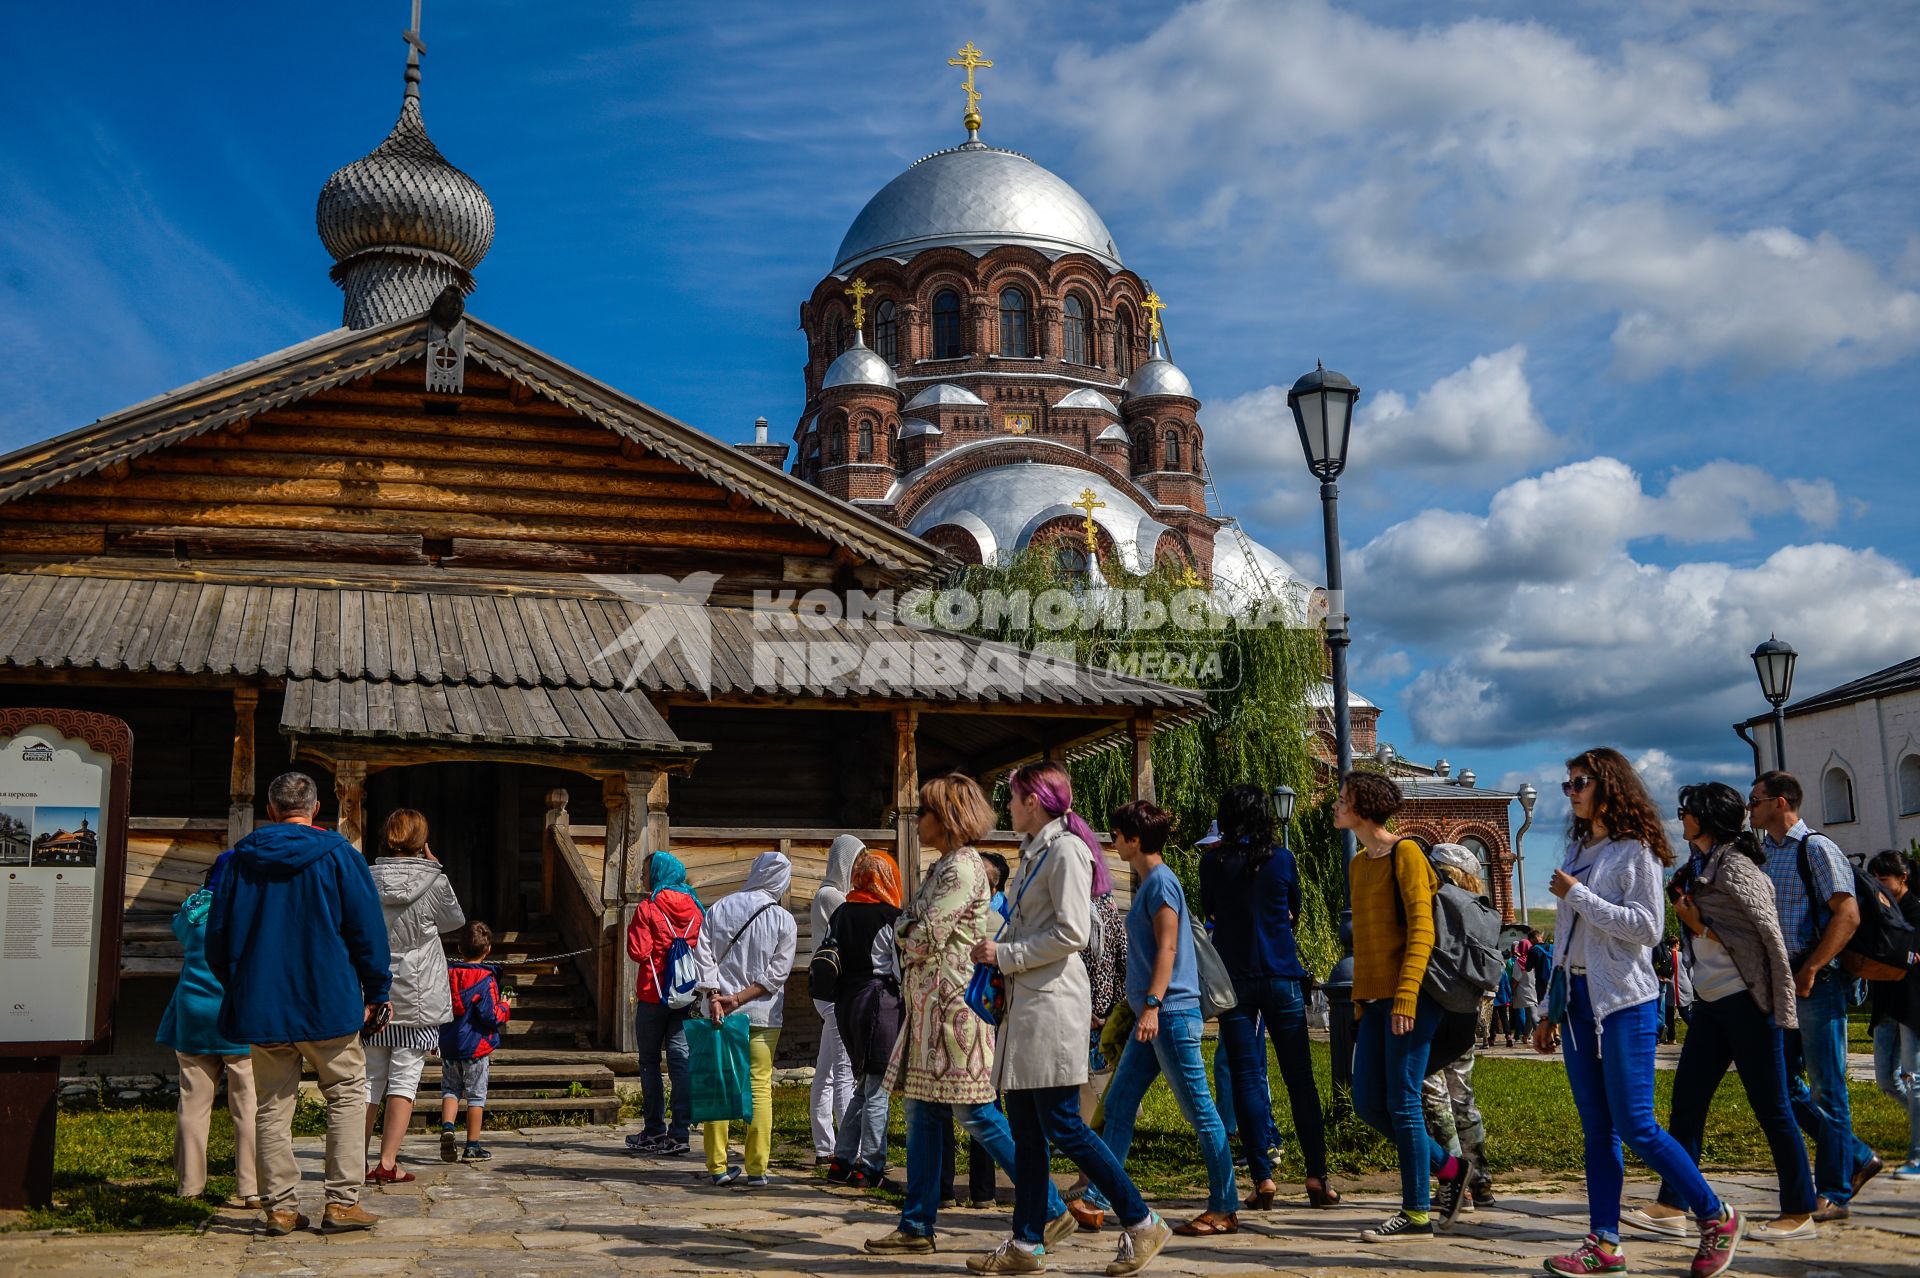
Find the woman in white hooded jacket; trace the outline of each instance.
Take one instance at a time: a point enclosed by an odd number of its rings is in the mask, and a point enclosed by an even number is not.
[[[387,854],[378,858],[371,870],[386,921],[392,963],[391,1020],[366,1042],[366,1059],[369,1139],[384,1100],[386,1112],[378,1163],[367,1171],[367,1183],[386,1184],[410,1182],[415,1176],[397,1167],[397,1152],[411,1120],[412,1109],[427,1054],[437,1049],[440,1026],[452,1020],[451,990],[441,936],[464,926],[466,919],[446,875],[428,845],[428,823],[422,813],[402,807],[388,816],[383,833]]]
[[[821,1020],[821,1034],[810,1095],[811,1128],[816,1161],[824,1164],[833,1157],[838,1128],[852,1100],[856,1085],[849,1056],[837,1027],[834,1002],[814,999],[812,1003]],[[840,835],[830,844],[824,878],[811,903],[809,945],[816,951],[825,937],[832,914],[845,900],[850,884],[853,864],[865,845],[853,835]]]

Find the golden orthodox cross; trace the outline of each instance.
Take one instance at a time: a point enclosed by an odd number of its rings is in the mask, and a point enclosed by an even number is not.
[[[981,126],[982,118],[978,109],[980,94],[975,85],[975,70],[982,68],[991,68],[994,64],[983,56],[981,51],[969,40],[959,52],[957,56],[948,60],[949,65],[962,67],[967,71],[963,88],[967,96],[967,110],[963,123],[970,132],[977,132]]]
[[[1158,340],[1162,335],[1161,311],[1165,309],[1165,305],[1156,291],[1150,291],[1141,306],[1149,314],[1149,334],[1151,339]]]
[[[872,294],[873,290],[864,280],[856,278],[844,292],[854,300],[853,317],[855,330],[863,330],[865,313],[864,303],[866,298]]]
[[[1071,507],[1082,511],[1084,515],[1084,532],[1089,552],[1097,551],[1096,525],[1092,513],[1097,509],[1103,508],[1108,504],[1097,499],[1091,487],[1083,489],[1077,502],[1070,503]]]

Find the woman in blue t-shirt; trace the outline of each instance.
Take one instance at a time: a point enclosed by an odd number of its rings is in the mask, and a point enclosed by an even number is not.
[[[1327,1208],[1341,1199],[1328,1183],[1325,1135],[1320,1100],[1314,1079],[1306,1017],[1307,973],[1299,959],[1293,930],[1301,910],[1301,892],[1296,862],[1287,847],[1274,845],[1271,813],[1266,796],[1255,786],[1242,783],[1224,792],[1217,810],[1223,843],[1200,863],[1201,912],[1214,923],[1213,943],[1233,982],[1238,1004],[1220,1018],[1220,1034],[1228,1055],[1237,1111],[1244,1131],[1271,1124],[1271,1096],[1261,1084],[1264,1049],[1259,1030],[1262,1019],[1273,1042],[1307,1173],[1305,1185],[1312,1206]],[[1256,1191],[1244,1205],[1257,1210],[1271,1207],[1276,1192],[1271,1163],[1260,1141],[1243,1141]]]

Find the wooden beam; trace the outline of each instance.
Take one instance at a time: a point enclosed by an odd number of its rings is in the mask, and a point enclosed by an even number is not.
[[[1135,715],[1129,724],[1132,743],[1132,799],[1157,802],[1151,746],[1153,719],[1150,714]]]
[[[357,848],[364,852],[365,796],[366,763],[360,761],[343,759],[336,762],[334,777],[336,798],[338,805],[338,832]]]
[[[893,717],[895,733],[894,789],[896,860],[904,878],[903,887],[906,898],[911,900],[917,891],[920,878],[920,851],[918,833],[919,799],[918,765],[916,743],[917,711],[908,708],[895,711]]]
[[[230,799],[227,836],[229,848],[252,832],[255,823],[254,792],[256,766],[255,727],[259,693],[255,688],[245,687],[232,690],[232,702],[234,718],[230,773]]]

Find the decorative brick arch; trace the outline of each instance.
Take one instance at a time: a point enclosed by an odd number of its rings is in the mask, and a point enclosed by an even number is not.
[[[1397,817],[1393,823],[1393,832],[1399,837],[1420,840],[1429,851],[1435,843],[1447,841],[1441,837],[1436,827],[1424,820],[1400,821]]]
[[[969,476],[1010,464],[1027,461],[1077,468],[1099,476],[1139,504],[1143,510],[1154,512],[1157,502],[1127,475],[1069,445],[1040,439],[1005,439],[983,446],[974,446],[935,460],[913,477],[896,500],[892,518],[902,526],[910,526],[914,517],[936,493]]]
[[[971,566],[981,565],[984,561],[981,546],[972,532],[953,523],[944,523],[919,534],[921,538],[949,554],[962,563]]]

